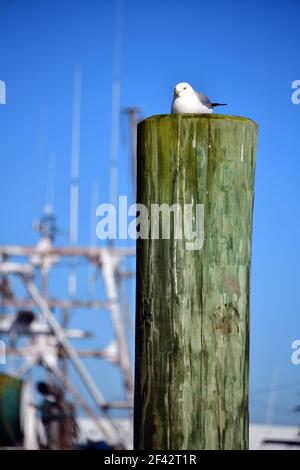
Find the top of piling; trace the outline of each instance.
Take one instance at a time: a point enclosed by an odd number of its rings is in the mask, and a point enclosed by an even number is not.
[[[240,116],[221,114],[210,113],[206,114],[196,114],[189,113],[185,114],[159,114],[151,116],[146,118],[142,121],[140,123],[144,122],[162,120],[166,119],[170,119],[175,121],[179,120],[196,119],[223,120],[236,121],[242,121],[252,123],[258,128],[258,124],[254,121],[252,119]]]

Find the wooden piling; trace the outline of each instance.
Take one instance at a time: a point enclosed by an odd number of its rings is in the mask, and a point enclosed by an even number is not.
[[[170,239],[152,239],[153,225],[146,226],[148,239],[139,239],[137,245],[137,294],[134,441],[134,449],[163,450],[227,449],[248,449],[248,375],[249,353],[249,286],[251,250],[253,196],[257,127],[253,121],[240,117],[211,114],[207,115],[157,115],[142,121],[138,127],[137,173],[137,200],[150,211],[152,204],[180,204],[183,216],[186,212],[183,204],[193,204],[193,226],[195,226],[196,204],[204,204],[204,243],[201,249],[188,250],[185,238],[175,240],[172,225]],[[179,224],[180,218],[175,210],[175,224]]]

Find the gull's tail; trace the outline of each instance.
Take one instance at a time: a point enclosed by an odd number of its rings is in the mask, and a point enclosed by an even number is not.
[[[223,106],[227,105],[228,104],[220,103],[211,103],[212,107]]]

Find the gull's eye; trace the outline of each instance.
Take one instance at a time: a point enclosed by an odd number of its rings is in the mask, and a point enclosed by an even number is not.
[[[188,88],[186,87],[185,85],[183,88],[184,90]]]

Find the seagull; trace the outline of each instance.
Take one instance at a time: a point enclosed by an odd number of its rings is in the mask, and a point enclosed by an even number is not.
[[[181,82],[176,85],[174,89],[173,96],[172,106],[171,111],[172,114],[189,113],[201,114],[206,113],[212,113],[214,107],[219,106],[224,106],[227,104],[219,103],[211,103],[208,97],[201,93],[197,92],[193,89],[191,85],[185,82]]]

